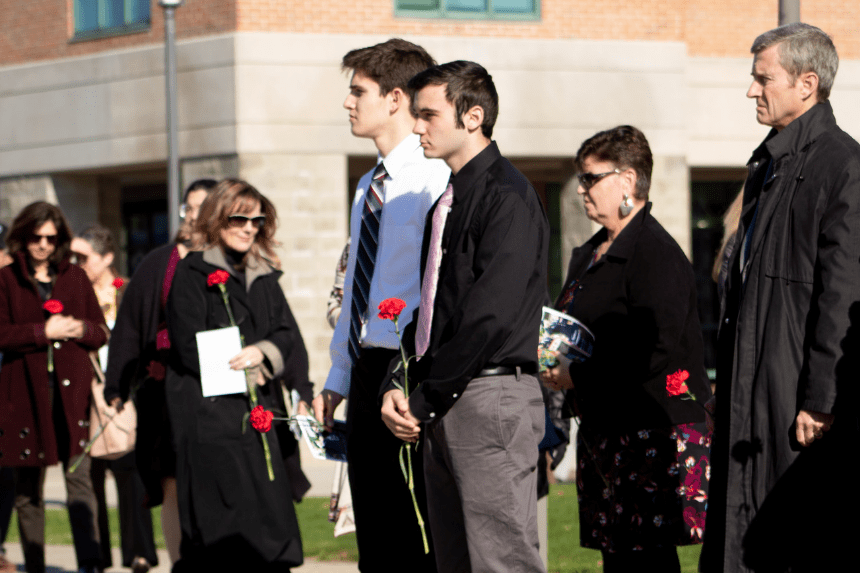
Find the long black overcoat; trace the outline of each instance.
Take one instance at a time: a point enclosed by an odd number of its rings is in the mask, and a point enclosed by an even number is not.
[[[739,246],[758,206],[749,252],[746,284],[742,281],[738,247],[732,257],[719,333],[716,428],[712,457],[712,480],[702,561],[703,571],[818,571],[842,569],[839,556],[851,548],[856,537],[857,495],[843,483],[853,475],[850,452],[857,449],[857,402],[860,299],[860,145],[837,127],[829,102],[817,105],[779,132],[772,131],[751,158],[738,241]],[[809,448],[801,448],[795,438],[795,418],[801,409],[836,414],[835,427]]]
[[[166,382],[167,399],[177,452],[177,480],[183,536],[183,560],[192,555],[228,568],[239,562],[244,569],[254,564],[282,564],[285,569],[302,563],[302,552],[298,526],[276,433],[272,431],[266,434],[271,450],[275,481],[269,481],[260,434],[248,425],[247,431],[242,432],[242,420],[249,410],[247,395],[239,394],[203,398],[195,333],[230,326],[230,321],[218,287],[207,287],[207,277],[219,267],[231,273],[226,285],[232,310],[246,344],[255,344],[263,350],[267,374],[278,376],[291,353],[295,338],[296,324],[278,281],[280,274],[262,261],[245,270],[245,289],[232,268],[224,260],[223,252],[217,247],[201,253],[191,253],[178,264],[168,300],[168,326],[171,342],[171,355]],[[262,404],[270,410],[275,402],[270,392],[280,388],[268,383],[257,391]]]

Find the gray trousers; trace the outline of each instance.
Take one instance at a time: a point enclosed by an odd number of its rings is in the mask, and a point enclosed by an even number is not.
[[[44,573],[46,569],[45,562],[45,512],[44,489],[46,467],[16,467],[16,491],[15,504],[27,573]],[[67,494],[67,505],[74,545],[79,567],[101,567],[101,557],[98,531],[96,525],[96,503],[90,473],[90,459],[87,455],[74,473],[64,472]],[[67,470],[66,463],[63,470]]]
[[[480,572],[532,573],[545,571],[539,552],[537,517],[537,479],[538,445],[544,433],[544,405],[538,381],[534,376],[522,374],[472,379],[456,403],[444,416],[426,425],[424,440],[424,468],[428,505],[428,520],[433,537],[438,570],[445,573]]]

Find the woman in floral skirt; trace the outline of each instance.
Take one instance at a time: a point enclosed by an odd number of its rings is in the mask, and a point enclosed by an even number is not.
[[[622,126],[598,133],[583,143],[577,155],[579,189],[588,217],[604,227],[572,253],[565,288],[556,303],[556,308],[580,320],[595,336],[593,355],[582,363],[572,363],[560,354],[559,365],[541,374],[546,387],[566,390],[566,401],[580,421],[577,444],[581,545],[602,551],[605,571],[681,571],[675,546],[702,543],[708,487],[710,434],[703,405],[711,396],[703,362],[703,346],[697,311],[697,299],[693,269],[679,246],[652,215],[648,196],[653,159],[645,135],[634,127]]]

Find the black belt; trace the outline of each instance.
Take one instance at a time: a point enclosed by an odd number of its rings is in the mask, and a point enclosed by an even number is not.
[[[513,375],[517,374],[518,367],[521,374],[535,374],[537,371],[535,366],[531,364],[523,366],[503,366],[505,365],[483,368],[474,378],[496,376]]]

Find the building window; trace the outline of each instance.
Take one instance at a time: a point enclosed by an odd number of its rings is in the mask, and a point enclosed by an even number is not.
[[[469,19],[513,20],[537,20],[540,16],[540,0],[395,0],[395,15],[409,17]]]
[[[150,22],[150,0],[75,0],[75,38],[88,38],[109,35],[120,34],[148,29]]]

